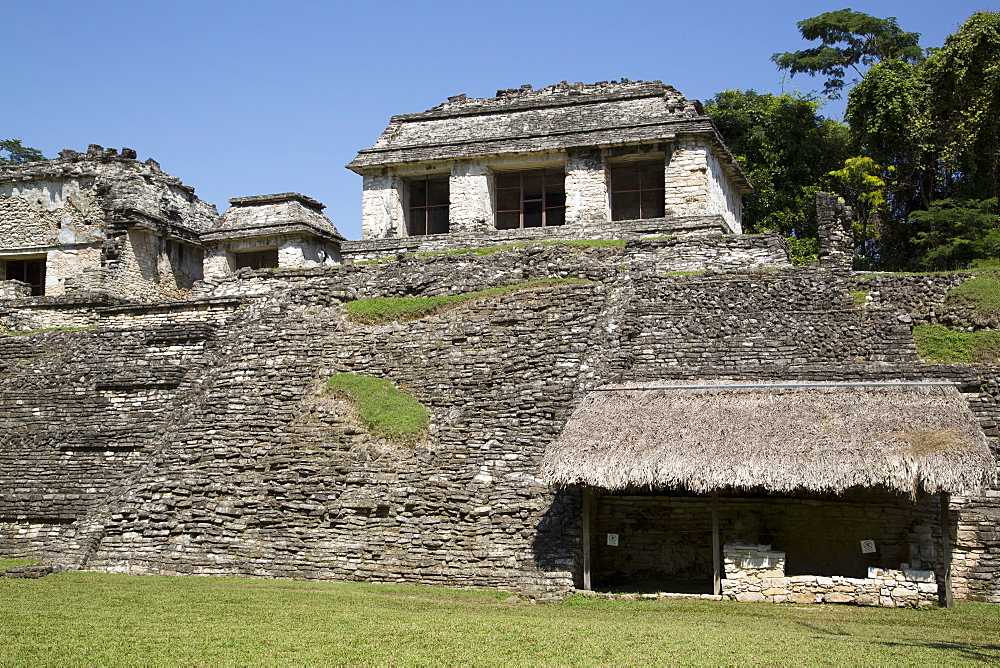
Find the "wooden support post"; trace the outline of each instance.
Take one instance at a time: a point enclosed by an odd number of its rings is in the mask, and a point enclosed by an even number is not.
[[[719,525],[718,498],[718,493],[713,493],[712,498],[712,538],[713,560],[713,592],[716,596],[721,594],[721,561],[720,548]]]
[[[951,552],[950,529],[950,494],[946,492],[941,492],[940,497],[940,519],[942,534],[941,544],[942,548],[943,569],[944,575],[944,603],[946,608],[950,610],[953,609],[953,600],[951,566],[952,557]]]
[[[591,543],[592,539],[591,514],[591,509],[593,502],[593,493],[589,488],[585,488],[582,493],[583,497],[582,504],[582,539],[583,561],[583,589],[588,591],[592,589],[591,580]]]

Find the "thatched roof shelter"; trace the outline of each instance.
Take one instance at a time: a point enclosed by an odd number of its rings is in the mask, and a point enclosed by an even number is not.
[[[945,492],[961,493],[983,487],[995,477],[996,463],[983,433],[965,401],[954,387],[945,385],[844,386],[834,387],[803,384],[796,386],[703,386],[685,389],[652,389],[590,392],[573,414],[560,435],[546,450],[542,467],[544,477],[555,486],[583,485],[610,491],[628,489],[687,489],[701,494],[728,489],[760,489],[774,493],[805,491],[839,493],[854,487],[880,487],[908,494]]]

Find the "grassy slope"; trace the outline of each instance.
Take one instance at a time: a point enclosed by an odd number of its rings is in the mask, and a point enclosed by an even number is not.
[[[992,314],[1000,312],[1000,274],[990,272],[978,275],[960,284],[948,292],[947,301],[953,303],[968,304],[985,313]]]
[[[381,324],[389,322],[399,322],[427,317],[456,306],[464,302],[478,298],[493,297],[531,289],[565,284],[588,283],[586,279],[544,279],[505,286],[468,293],[430,297],[385,297],[362,299],[345,303],[345,308],[350,321],[365,324]]]
[[[560,605],[503,604],[506,593],[414,587],[215,578],[140,577],[91,573],[64,573],[37,580],[0,579],[0,665],[76,664],[428,664],[515,665],[530,664],[733,664],[737,663],[820,664],[951,664],[973,660],[1000,661],[1000,605],[960,603],[955,611],[875,609],[840,606],[806,606],[675,601],[609,601],[574,598]]]
[[[400,390],[388,380],[351,373],[338,373],[327,380],[326,387],[333,392],[341,395],[354,402],[358,409],[361,418],[370,433],[379,435],[392,441],[402,443],[416,442],[425,436],[428,430],[429,414],[426,408],[415,398]]]
[[[948,363],[957,362],[991,364],[1000,363],[1000,331],[984,330],[973,332],[953,330],[942,325],[932,324],[924,324],[913,327],[913,335],[918,354],[924,361],[936,363]]]

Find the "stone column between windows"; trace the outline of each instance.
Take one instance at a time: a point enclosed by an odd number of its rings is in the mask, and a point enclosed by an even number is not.
[[[566,224],[594,224],[605,223],[610,220],[610,211],[606,168],[600,150],[596,149],[569,150],[566,157],[565,182],[566,206]]]
[[[203,264],[203,272],[204,278],[220,278],[225,276],[232,271],[227,251],[223,248],[213,248],[206,252]]]
[[[484,163],[476,161],[459,161],[452,166],[449,182],[449,229],[450,233],[463,232],[478,232],[493,228],[495,224],[488,170]]]
[[[670,161],[665,167],[665,207],[667,215],[703,215],[708,213],[709,197],[708,153],[710,149],[705,143],[694,141],[678,141],[672,152]]]
[[[367,239],[406,236],[405,219],[398,178],[395,174],[383,172],[363,175],[362,216],[362,238]]]

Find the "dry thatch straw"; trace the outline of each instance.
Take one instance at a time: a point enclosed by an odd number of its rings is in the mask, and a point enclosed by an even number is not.
[[[838,493],[854,487],[882,487],[915,496],[919,491],[961,493],[984,487],[994,479],[997,465],[982,432],[963,397],[951,386],[816,387],[804,383],[802,387],[723,388],[706,385],[697,389],[643,390],[592,392],[581,403],[558,438],[547,449],[541,469],[552,486],[585,485],[608,490],[678,488],[704,493],[718,490],[759,488],[780,494],[801,490]]]

